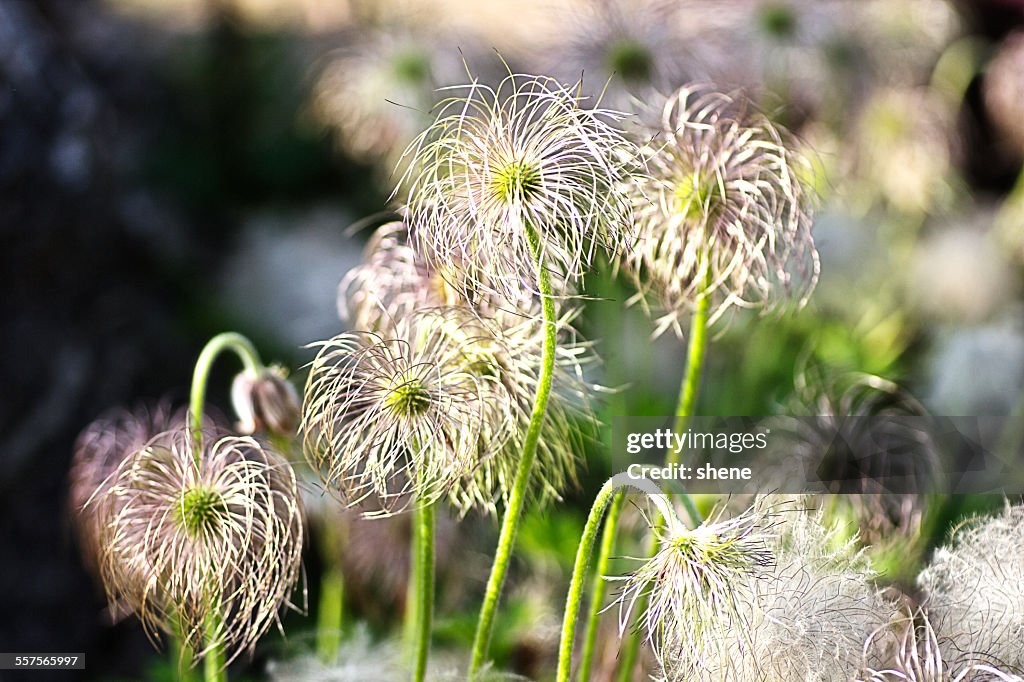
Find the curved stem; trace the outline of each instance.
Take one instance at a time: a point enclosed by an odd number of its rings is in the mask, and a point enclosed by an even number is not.
[[[589,680],[594,656],[600,615],[606,589],[606,581],[603,577],[609,574],[610,562],[614,546],[618,522],[622,512],[626,496],[621,492],[614,495],[605,517],[600,548],[591,585],[591,600],[588,613],[578,677],[582,680]]]
[[[550,394],[554,366],[557,330],[556,315],[550,276],[543,263],[540,239],[535,229],[527,225],[527,233],[538,274],[538,287],[541,298],[543,318],[545,329],[542,353],[542,364],[533,409],[525,438],[515,480],[503,521],[491,573],[488,581],[475,635],[469,673],[470,679],[486,662],[497,605],[506,575],[518,528]]]
[[[707,343],[708,314],[710,307],[710,295],[706,292],[698,296],[691,320],[686,367],[682,378],[675,415],[674,432],[679,433],[686,431],[695,410]],[[621,658],[618,682],[629,682],[639,649],[640,633],[637,628],[626,632]],[[683,504],[694,526],[699,525],[703,519],[689,495],[681,495]],[[680,454],[670,449],[666,453],[666,464],[678,464]],[[643,594],[638,598],[636,612],[641,614],[646,610],[647,595]],[[656,542],[653,537],[645,555],[652,556],[656,549]],[[660,519],[655,519],[656,524],[660,525]]]
[[[617,500],[623,498],[624,494],[614,495],[614,480],[608,480],[602,487],[596,497],[587,519],[577,552],[572,576],[567,594],[565,610],[562,626],[556,682],[569,682],[571,673],[572,655],[577,619],[583,592],[588,565],[603,514],[613,497]]]
[[[434,544],[435,512],[433,504],[416,509],[415,515],[418,565],[417,579],[416,638],[414,682],[423,682],[426,677],[427,664],[430,645],[433,610],[434,586]]]
[[[222,351],[229,350],[237,355],[246,369],[256,373],[263,367],[256,348],[246,337],[234,332],[227,332],[216,335],[203,347],[195,366],[190,392],[189,415],[189,425],[192,430],[196,445],[195,452],[198,459],[201,446],[202,437],[201,433],[206,391],[210,369]]]

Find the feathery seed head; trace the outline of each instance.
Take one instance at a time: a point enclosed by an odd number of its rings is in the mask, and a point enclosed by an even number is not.
[[[303,533],[302,514],[294,473],[284,459],[251,438],[230,436],[212,440],[198,453],[192,432],[182,429],[159,434],[122,462],[107,493],[96,502],[101,519],[102,575],[111,605],[124,604],[134,611],[152,637],[158,629],[177,634],[194,652],[203,653],[213,646],[223,646],[231,658],[254,647],[257,640],[274,623],[299,577]]]
[[[631,207],[623,191],[637,169],[637,150],[614,126],[623,116],[599,109],[582,110],[578,92],[547,77],[510,75],[495,89],[476,82],[464,87],[465,94],[442,103],[435,122],[406,151],[412,161],[404,183],[409,187],[408,204],[412,244],[433,271],[456,275],[449,282],[472,301],[476,292],[493,292],[512,300],[535,288],[538,276],[536,260],[554,276],[563,295],[591,263],[598,248],[616,253],[630,243]]]
[[[649,140],[644,150],[650,175],[633,188],[633,206],[639,230],[639,248],[624,253],[621,264],[636,282],[645,302],[651,293],[664,310],[656,334],[672,326],[680,332],[680,318],[691,309],[698,296],[714,296],[713,322],[731,306],[770,308],[790,296],[803,305],[818,279],[818,258],[811,233],[811,194],[802,177],[808,163],[784,141],[783,134],[763,116],[747,111],[741,100],[700,86],[685,86],[674,93],[664,104],[660,126],[643,132]]]
[[[904,630],[892,663],[883,669],[867,669],[861,679],[855,682],[1023,682],[1024,677],[1004,672],[993,666],[984,664],[971,664],[957,668],[951,667],[944,659],[938,636],[925,610],[917,613],[916,623],[912,620]],[[866,648],[872,648],[873,637],[868,640]]]
[[[655,527],[659,545],[657,553],[630,576],[623,579],[623,587],[618,597],[621,624],[625,625],[637,600],[647,594],[650,600],[641,621],[651,644],[660,660],[677,648],[688,648],[696,656],[707,650],[713,641],[724,634],[718,629],[741,618],[742,593],[749,588],[751,577],[774,561],[770,548],[769,524],[762,510],[752,509],[732,519],[711,518],[696,529],[687,529],[678,519],[670,515],[664,528]]]
[[[1024,674],[1024,650],[1021,645],[1024,628],[1024,506],[1008,506],[1003,513],[989,518],[977,519],[960,527],[949,545],[937,550],[930,566],[919,575],[918,582],[924,593],[924,605],[939,636],[939,646],[947,665],[953,670],[976,664],[993,665],[1007,671]]]
[[[505,445],[513,426],[510,395],[503,384],[487,374],[472,371],[475,336],[461,333],[452,309],[427,310],[395,322],[395,335],[389,338],[370,332],[347,333],[321,343],[305,386],[303,415],[306,458],[328,488],[337,492],[348,505],[371,501],[377,508],[369,513],[390,513],[410,504],[431,504]]]
[[[846,544],[837,545],[818,520],[801,513],[761,515],[770,520],[771,535],[765,535],[763,529],[754,530],[748,537],[761,537],[754,561],[746,560],[730,576],[730,590],[717,607],[691,612],[666,610],[663,621],[646,620],[649,634],[654,626],[661,640],[657,650],[664,680],[671,681],[715,679],[724,682],[745,682],[749,680],[821,682],[849,679],[862,669],[865,660],[878,662],[878,651],[864,651],[864,643],[872,633],[888,631],[897,613],[896,605],[881,597],[872,584],[862,556]],[[652,589],[652,609],[661,601],[656,587]],[[679,617],[696,614],[703,616],[697,623]],[[891,645],[890,638],[878,637],[878,647]]]

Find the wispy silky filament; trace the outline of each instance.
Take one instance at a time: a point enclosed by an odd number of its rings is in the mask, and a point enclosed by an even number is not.
[[[828,682],[850,679],[868,662],[881,663],[878,651],[865,651],[864,642],[874,633],[886,633],[898,616],[896,605],[883,598],[871,583],[865,559],[848,544],[836,545],[832,534],[821,527],[818,520],[796,512],[769,514],[756,508],[736,518],[704,525],[703,535],[662,534],[658,554],[627,579],[622,599],[630,600],[649,583],[650,604],[642,622],[662,668],[660,679],[675,682],[701,680],[721,682],[776,681]],[[881,635],[876,642],[881,651],[891,644],[891,636]]]
[[[954,670],[974,664],[994,665],[1004,670],[1024,675],[1024,649],[1021,644],[1024,627],[1024,506],[1009,506],[1000,514],[989,518],[977,519],[960,527],[950,544],[936,551],[931,564],[917,579],[924,593],[923,603],[939,636],[939,645],[947,665]]]
[[[806,161],[784,141],[782,134],[765,117],[747,110],[744,102],[701,86],[687,86],[675,92],[664,104],[660,126],[643,130],[649,175],[633,191],[633,206],[639,230],[639,248],[624,252],[621,264],[636,282],[646,303],[651,297],[663,313],[656,333],[671,327],[680,330],[680,320],[693,309],[699,296],[713,296],[712,322],[731,306],[770,307],[791,296],[802,305],[817,281],[818,259],[811,234],[811,194],[805,186]]]
[[[159,629],[179,636],[184,644],[200,655],[215,648],[227,649],[230,659],[254,647],[257,640],[277,619],[299,577],[303,534],[302,515],[294,473],[281,457],[252,438],[228,436],[214,441],[197,453],[194,435],[184,429],[159,434],[121,464],[107,493],[95,500],[101,518],[102,574],[111,604],[122,603],[134,610],[151,636]]]
[[[513,425],[510,396],[502,383],[486,373],[472,371],[475,337],[452,334],[451,313],[441,309],[422,313],[397,321],[393,339],[369,332],[346,333],[317,345],[321,347],[312,365],[305,390],[303,429],[307,459],[329,489],[336,491],[347,504],[365,504],[382,514],[412,505],[427,505],[448,493],[457,482],[499,451],[510,437]]]
[[[458,273],[453,284],[473,300],[476,292],[496,292],[509,299],[518,298],[524,288],[534,293],[538,276],[536,251],[556,281],[559,294],[567,293],[591,263],[598,248],[616,253],[630,243],[631,207],[623,192],[637,168],[638,150],[614,127],[623,115],[599,109],[582,110],[579,92],[546,78],[511,74],[495,89],[475,82],[464,87],[465,94],[442,103],[435,123],[408,148],[411,163],[406,180],[412,244],[434,271]]]
[[[917,616],[917,623],[911,621],[905,629],[891,664],[882,669],[868,669],[856,682],[1022,682],[1024,678],[1003,671],[993,665],[974,663],[954,667],[944,660],[939,636],[932,625],[926,611],[921,611]],[[868,640],[866,649],[872,648],[874,637]]]

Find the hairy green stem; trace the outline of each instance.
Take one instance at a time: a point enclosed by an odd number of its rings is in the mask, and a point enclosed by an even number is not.
[[[594,543],[606,508],[611,500],[623,497],[623,495],[614,495],[614,482],[610,479],[602,487],[596,497],[586,522],[579,544],[567,596],[560,641],[556,682],[569,682],[571,673],[572,655],[577,620],[585,582],[587,570]]]
[[[415,513],[415,521],[417,528],[416,536],[417,544],[416,549],[418,568],[418,579],[416,599],[416,637],[414,682],[421,682],[425,681],[430,646],[435,583],[434,578],[434,565],[435,561],[434,546],[435,509],[432,504],[418,508]]]
[[[519,525],[551,389],[554,366],[557,331],[557,324],[553,292],[550,276],[543,263],[540,238],[533,226],[527,226],[527,233],[538,274],[538,287],[541,298],[543,318],[545,329],[542,353],[542,364],[532,413],[525,437],[515,480],[503,521],[493,563],[476,629],[469,672],[470,680],[486,662],[496,610],[508,568]]]
[[[207,619],[206,628],[207,650],[204,656],[204,682],[223,682],[227,680],[227,673],[224,652],[223,643],[217,633],[220,615],[219,607],[211,611]]]
[[[707,339],[708,316],[710,307],[710,297],[705,288],[705,292],[698,296],[691,320],[686,366],[682,379],[675,413],[674,430],[677,433],[685,432],[694,413],[704,361]],[[626,633],[620,660],[618,682],[629,682],[638,654],[641,636],[639,628],[633,628]],[[693,525],[699,525],[702,521],[701,516],[689,495],[681,495],[682,501]],[[638,597],[635,612],[641,615],[646,609],[648,597],[643,594]],[[666,464],[678,464],[680,455],[671,448],[666,451]],[[652,536],[645,556],[652,556],[657,548],[656,541]],[[655,523],[660,525],[662,519],[656,518]]]
[[[213,337],[203,348],[195,365],[190,393],[189,414],[189,423],[195,442],[197,459],[201,448],[203,415],[207,385],[210,371],[214,362],[221,353],[227,350],[234,352],[247,370],[258,372],[262,366],[257,350],[247,338],[234,332],[226,332]]]
[[[614,546],[618,522],[627,496],[621,492],[614,495],[605,517],[601,543],[591,585],[591,600],[588,613],[578,677],[582,680],[589,680],[592,667],[600,617],[606,588],[605,576],[609,574],[610,564]]]
[[[321,530],[321,560],[323,573],[321,581],[316,638],[316,648],[320,660],[326,664],[334,663],[340,646],[344,622],[344,576],[341,564],[341,557],[344,543],[342,534],[333,523],[325,522]]]

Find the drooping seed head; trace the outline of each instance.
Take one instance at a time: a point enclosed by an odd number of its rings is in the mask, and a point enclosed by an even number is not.
[[[100,540],[102,552],[101,572],[111,605],[123,604],[135,612],[152,638],[160,630],[179,637],[183,643],[199,655],[214,647],[224,647],[230,660],[254,646],[261,635],[278,621],[278,614],[299,578],[303,531],[302,514],[294,473],[287,462],[252,438],[229,436],[218,439],[206,437],[207,445],[198,451],[193,433],[181,429],[157,435],[120,465],[108,490],[96,502],[101,523]]]
[[[446,494],[456,482],[504,446],[513,425],[509,396],[504,386],[492,377],[470,371],[472,344],[451,333],[452,317],[443,309],[424,312],[396,322],[394,338],[367,332],[346,333],[319,344],[320,350],[310,369],[304,395],[303,429],[307,459],[329,490],[336,491],[347,504],[369,504],[384,514],[412,504],[429,504]]]
[[[630,242],[631,207],[623,192],[637,168],[637,149],[613,126],[622,115],[598,109],[582,110],[579,93],[548,78],[510,74],[496,89],[475,82],[462,88],[465,94],[442,103],[435,122],[408,149],[411,165],[406,180],[412,245],[433,271],[454,276],[450,282],[472,300],[479,291],[498,293],[508,299],[518,299],[524,289],[536,292],[538,276],[537,258],[556,280],[558,293],[566,293],[589,265],[600,248],[615,254]]]
[[[660,127],[643,131],[649,176],[633,190],[633,204],[639,231],[638,248],[624,253],[622,265],[639,287],[643,301],[653,298],[655,307],[664,310],[656,333],[671,327],[680,330],[680,318],[691,311],[699,295],[713,297],[712,322],[731,306],[770,308],[791,297],[803,305],[817,281],[818,259],[811,234],[812,195],[805,185],[805,161],[784,139],[782,133],[763,116],[749,111],[739,99],[698,86],[686,86],[675,92],[664,104]]]

